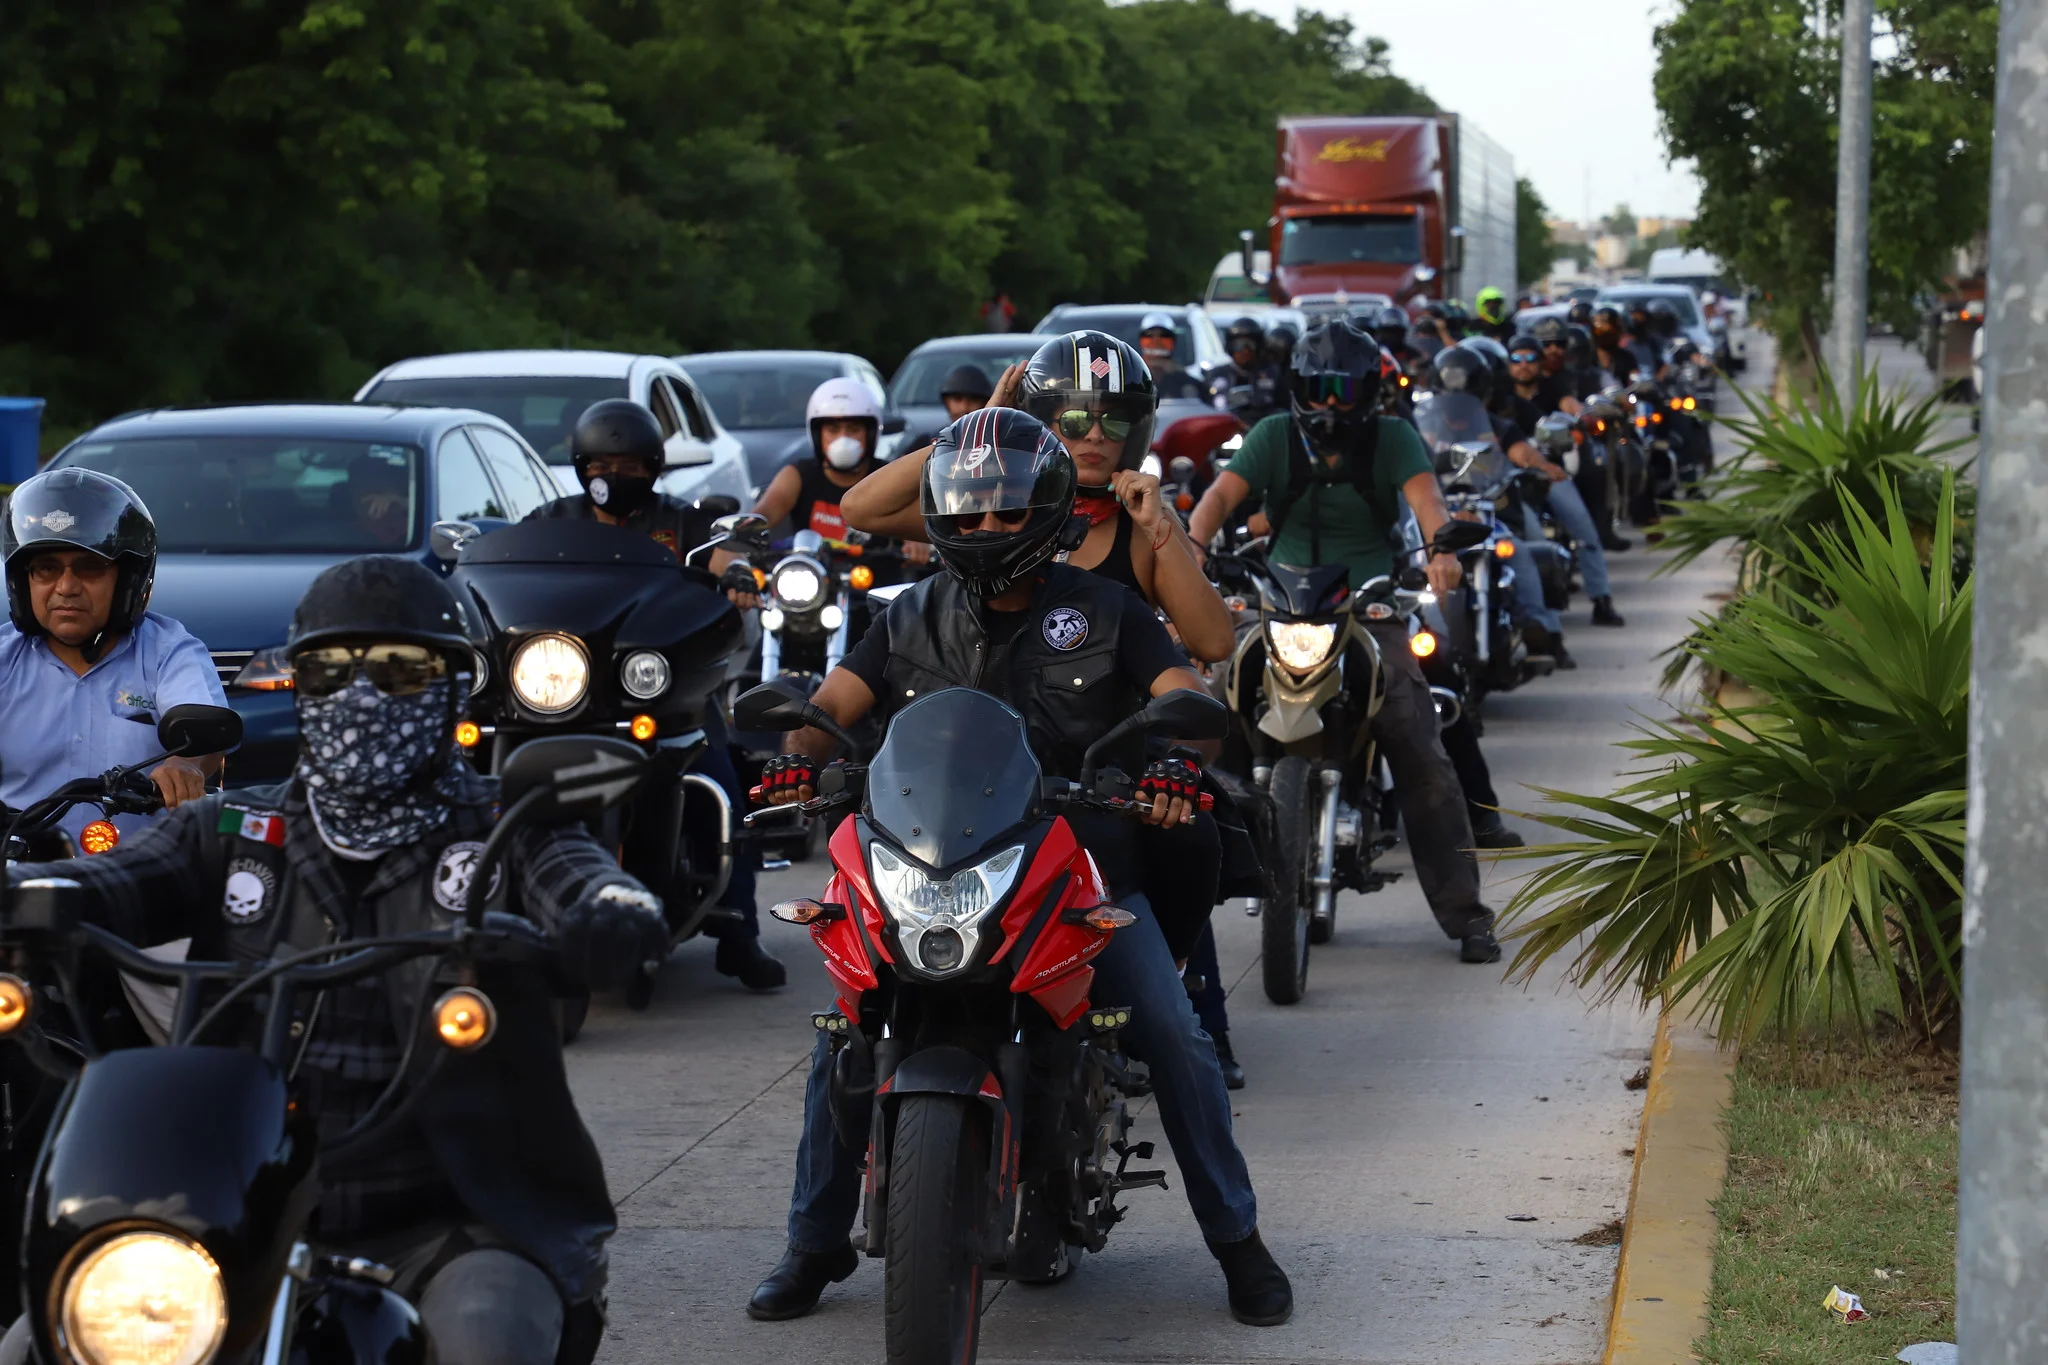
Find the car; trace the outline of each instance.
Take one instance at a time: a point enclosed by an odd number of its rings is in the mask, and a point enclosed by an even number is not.
[[[1144,304],[1079,305],[1063,303],[1053,308],[1032,330],[1037,334],[1060,334],[1086,329],[1102,331],[1138,349],[1142,320],[1150,313],[1164,313],[1173,318],[1176,336],[1174,359],[1190,380],[1177,386],[1170,379],[1161,383],[1158,419],[1155,426],[1155,446],[1173,424],[1189,417],[1211,415],[1226,403],[1233,368],[1213,320],[1201,304],[1166,305]]]
[[[592,403],[625,397],[651,409],[664,433],[668,468],[658,483],[662,491],[692,502],[722,494],[750,507],[754,494],[741,442],[725,430],[690,378],[667,357],[616,352],[567,350],[508,350],[447,354],[403,360],[378,372],[354,395],[358,402],[415,404],[469,408],[493,413],[517,429],[552,471],[552,480],[562,494],[582,492],[570,462],[569,442],[578,418]]]
[[[229,702],[244,718],[244,741],[228,765],[233,785],[281,780],[296,762],[296,733],[289,670],[281,650],[294,609],[313,577],[338,562],[366,553],[397,553],[445,570],[431,548],[430,528],[438,521],[469,521],[486,529],[522,518],[559,494],[548,468],[510,423],[491,413],[472,409],[336,403],[168,409],[127,414],[85,432],[54,456],[50,467],[87,467],[120,479],[134,489],[154,518],[160,551],[150,608],[178,620],[208,648]]]
[[[688,373],[714,409],[723,427],[735,434],[744,447],[750,477],[762,492],[782,466],[810,453],[810,443],[806,411],[810,395],[823,381],[850,377],[869,389],[884,410],[879,456],[885,460],[896,452],[895,435],[903,430],[902,417],[887,410],[887,389],[875,367],[860,356],[840,352],[793,350],[752,350],[689,354],[673,358]]]
[[[1529,306],[1518,310],[1512,316],[1513,334],[1533,334],[1533,328],[1540,321],[1551,318],[1566,319],[1571,305],[1563,303],[1552,303]]]
[[[1242,249],[1225,254],[1213,268],[1203,305],[1220,326],[1239,317],[1258,314],[1274,305],[1268,285],[1258,282],[1270,278],[1271,253],[1262,249],[1253,253],[1253,277],[1244,273]]]
[[[993,385],[1010,365],[1030,358],[1049,337],[1032,333],[979,333],[929,339],[912,350],[897,368],[888,385],[889,405],[906,423],[901,449],[914,450],[928,443],[950,421],[939,390],[946,376],[961,363],[978,366]]]
[[[1692,342],[1704,356],[1715,357],[1730,369],[1740,370],[1746,362],[1743,340],[1738,334],[1730,333],[1729,349],[1721,347],[1707,325],[1699,305],[1698,297],[1690,286],[1674,284],[1634,283],[1602,289],[1595,301],[1595,306],[1611,305],[1625,312],[1636,303],[1662,300],[1671,305],[1677,315],[1680,336]]]

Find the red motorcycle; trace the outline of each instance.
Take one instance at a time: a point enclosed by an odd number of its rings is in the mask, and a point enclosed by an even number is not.
[[[770,913],[809,928],[835,985],[838,1009],[812,1017],[833,1048],[831,1111],[842,1142],[867,1152],[863,1242],[869,1257],[885,1257],[885,1340],[888,1365],[958,1365],[975,1360],[984,1277],[1055,1281],[1071,1269],[1074,1248],[1100,1251],[1123,1212],[1114,1201],[1123,1190],[1165,1183],[1163,1172],[1126,1169],[1152,1155],[1151,1143],[1128,1143],[1130,1083],[1118,1038],[1131,1009],[1092,1002],[1093,960],[1132,914],[1108,902],[1103,880],[1062,813],[1137,811],[1128,774],[1095,765],[1099,754],[1141,729],[1188,738],[1219,738],[1228,721],[1220,702],[1182,690],[1155,699],[1088,748],[1080,783],[1042,775],[1017,712],[984,692],[953,688],[931,693],[898,711],[871,763],[828,765],[813,800],[750,815],[748,825],[795,809],[812,818],[849,810],[828,841],[834,871],[822,897],[780,903]],[[768,682],[737,699],[741,728],[784,731],[814,725],[851,749],[850,737],[794,687]]]

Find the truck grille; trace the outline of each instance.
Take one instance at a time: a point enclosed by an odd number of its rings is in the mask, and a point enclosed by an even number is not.
[[[221,685],[224,689],[231,685],[234,679],[253,656],[254,650],[215,650],[209,651]]]

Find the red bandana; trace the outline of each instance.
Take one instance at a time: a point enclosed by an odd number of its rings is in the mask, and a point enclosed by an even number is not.
[[[1085,486],[1078,488],[1075,503],[1075,512],[1086,517],[1091,527],[1110,521],[1122,510],[1113,490],[1107,487],[1098,490]]]

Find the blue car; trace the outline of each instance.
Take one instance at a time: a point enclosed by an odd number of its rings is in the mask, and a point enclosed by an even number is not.
[[[245,742],[229,761],[228,780],[235,786],[280,780],[295,763],[296,735],[289,671],[281,651],[293,610],[311,579],[336,562],[371,552],[407,555],[445,572],[429,545],[429,530],[436,521],[465,520],[485,526],[519,519],[558,494],[547,468],[506,421],[474,410],[338,404],[245,406],[140,412],[105,423],[65,446],[51,465],[93,468],[125,481],[149,508],[158,529],[159,558],[151,609],[179,620],[209,648],[228,699],[244,720]]]

